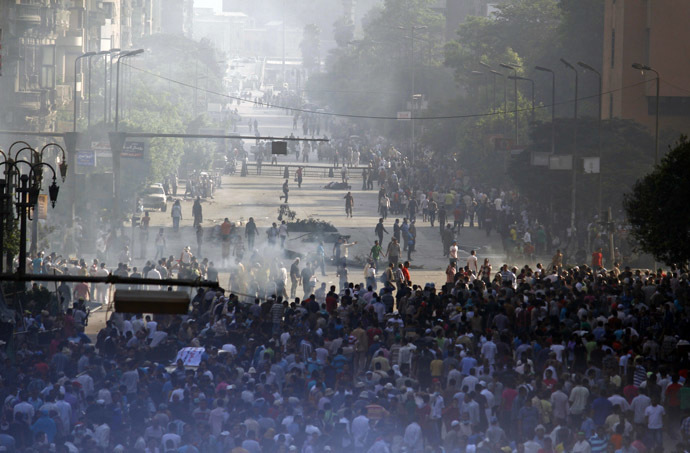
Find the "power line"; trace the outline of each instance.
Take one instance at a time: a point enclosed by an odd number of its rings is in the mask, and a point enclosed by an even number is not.
[[[662,84],[664,84],[676,89],[683,91],[687,93],[690,93],[690,90],[685,88],[683,88],[669,82],[662,78],[660,78]]]
[[[175,80],[170,78],[145,69],[136,67],[126,63],[121,63],[134,69],[173,83],[190,88],[199,90],[206,93],[226,98],[274,108],[304,113],[347,118],[383,120],[398,120],[397,116],[379,116],[351,114],[330,112],[321,112],[317,111],[284,106],[243,99],[243,98],[231,95],[197,87],[188,83]],[[413,117],[410,119],[419,120],[433,120],[454,119],[477,118],[497,116],[505,115],[505,112],[499,111],[493,112],[452,115]],[[600,93],[603,95],[621,91],[641,85],[648,81],[642,81],[637,83]],[[546,105],[538,105],[533,108],[538,109],[543,109],[555,106],[570,104],[576,101],[573,99]],[[577,101],[598,98],[599,93],[596,94],[577,98]],[[533,107],[521,108],[516,112],[531,112]],[[515,113],[515,109],[513,111],[509,113]]]

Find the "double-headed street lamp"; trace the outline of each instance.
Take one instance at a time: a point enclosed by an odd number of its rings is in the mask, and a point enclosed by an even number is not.
[[[52,183],[48,188],[49,198],[54,209],[58,197],[59,189],[57,182],[57,175],[54,168],[50,164],[38,161],[36,162],[18,159],[13,161],[10,157],[0,164],[6,167],[2,173],[3,177],[0,181],[0,188],[2,188],[2,201],[6,201],[12,197],[12,191],[14,187],[15,204],[17,211],[17,217],[20,223],[19,265],[17,272],[22,277],[26,272],[26,252],[27,216],[31,219],[31,210],[34,210],[33,217],[37,215],[35,209],[37,205],[43,178],[43,167],[49,168],[53,174]],[[3,218],[0,233],[0,243],[4,243],[4,220],[10,213],[6,202],[2,204]],[[20,163],[28,167],[28,173],[21,174],[19,167]],[[36,155],[40,158],[41,153],[32,148],[27,148],[32,151],[32,156]],[[61,171],[61,176],[66,177],[66,165]],[[41,152],[48,146],[56,146],[62,149],[59,145],[51,144],[45,146]],[[16,153],[19,155],[26,147]]]
[[[415,74],[414,55],[415,37],[414,35],[416,31],[427,29],[428,27],[424,25],[416,26],[412,25],[407,27],[399,26],[397,28],[405,31],[409,30],[410,34],[406,37],[410,39],[410,67],[411,87],[411,91],[409,98],[412,102],[413,111],[416,104],[415,103],[419,99],[414,97],[417,96],[415,84]],[[415,155],[415,115],[413,112],[411,122],[411,164],[414,165]]]
[[[634,69],[640,70],[644,74],[645,71],[649,71],[655,73],[656,77],[656,85],[655,108],[655,167],[658,163],[659,159],[659,109],[660,87],[660,76],[658,71],[654,69],[649,66],[638,63],[631,64]]]
[[[108,51],[103,53],[104,59],[104,74],[103,97],[103,122],[105,125],[108,121],[108,102],[109,98],[108,83],[108,57],[110,57],[112,62],[113,54],[120,52],[121,48],[113,48]]]
[[[575,75],[574,113],[573,151],[572,160],[572,181],[571,204],[571,229],[575,232],[576,208],[576,191],[577,169],[577,154],[578,150],[577,140],[578,100],[578,82],[579,78],[577,69],[562,57],[560,60],[565,66],[573,71]]]
[[[110,57],[110,71],[109,69],[110,74],[108,86],[108,93],[107,97],[108,101],[107,116],[107,122],[110,123],[112,122],[112,114],[113,82],[113,75],[115,72],[114,67],[115,59],[118,55],[126,53],[128,51],[124,51],[118,48],[112,49]]]
[[[552,75],[552,84],[551,107],[551,112],[552,116],[551,125],[551,155],[555,154],[555,95],[556,79],[555,72],[551,69],[545,67],[539,66],[535,66],[536,70],[549,73]]]
[[[531,86],[531,123],[534,123],[535,117],[535,100],[534,96],[535,90],[535,85],[534,80],[529,78],[518,76],[508,76],[509,79],[517,81],[517,80],[530,82]]]
[[[91,103],[92,105],[91,96],[91,57],[102,56],[107,56],[111,51],[106,50],[90,55],[88,58],[88,89],[87,93],[88,101],[87,126],[87,129],[90,129],[91,117]]]
[[[587,72],[589,71],[596,75],[598,79],[598,151],[599,163],[598,186],[598,211],[600,218],[603,218],[602,197],[602,122],[602,77],[601,73],[589,65],[583,62],[576,63]]]
[[[122,53],[118,56],[116,64],[117,68],[116,80],[115,111],[115,131],[118,131],[119,123],[119,97],[120,63],[121,59],[135,56],[140,54],[144,52],[144,49],[138,49],[128,52]]]

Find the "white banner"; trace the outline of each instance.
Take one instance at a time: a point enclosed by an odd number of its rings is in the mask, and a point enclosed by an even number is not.
[[[186,347],[180,350],[179,349],[175,362],[182,359],[184,366],[199,366],[202,358],[203,353],[205,352],[205,348],[199,347]]]
[[[587,157],[583,159],[583,163],[584,173],[591,173],[593,174],[600,173],[600,157]]]
[[[572,170],[573,166],[573,160],[572,155],[558,155],[554,156],[549,156],[549,170]]]
[[[550,153],[546,152],[531,152],[531,165],[536,166],[540,166],[549,167],[549,161]]]

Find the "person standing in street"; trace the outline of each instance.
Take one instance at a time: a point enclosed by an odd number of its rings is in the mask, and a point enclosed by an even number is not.
[[[201,224],[197,224],[195,232],[196,233],[197,249],[197,257],[201,257],[202,254],[201,249],[202,251],[203,237],[203,228]]]
[[[317,283],[312,278],[314,274],[309,263],[308,262],[302,270],[300,275],[302,280],[302,285],[304,292],[303,299],[305,300],[313,293],[314,289],[313,284]]]
[[[393,227],[393,238],[395,238],[398,243],[400,243],[401,237],[401,229],[399,221],[399,219],[395,219],[395,221]]]
[[[470,271],[472,271],[476,277],[479,277],[478,258],[477,258],[475,250],[471,250],[470,255],[467,259],[467,265]]]
[[[374,261],[373,262],[377,268],[378,266],[379,259],[382,254],[383,254],[382,249],[380,242],[376,240],[370,251],[369,258]]]
[[[155,259],[162,258],[165,256],[166,238],[165,239],[164,229],[160,228],[158,233],[155,239],[155,243],[156,251]]]
[[[200,197],[197,196],[196,200],[194,202],[192,210],[193,220],[193,225],[195,228],[203,222],[202,208],[201,204]]]
[[[317,262],[321,270],[322,276],[326,276],[325,269],[325,251],[323,243],[323,241],[320,241],[316,251],[317,257]]]
[[[403,218],[403,222],[400,228],[401,233],[403,242],[403,250],[407,250],[408,248],[409,232],[409,224],[407,220],[407,218]]]
[[[379,206],[380,214],[385,220],[388,216],[388,212],[390,207],[390,200],[388,196],[384,193],[379,199]]]
[[[354,199],[350,191],[344,196],[345,202],[345,209],[346,217],[353,217],[353,213]]]
[[[182,211],[180,201],[176,200],[171,209],[171,215],[173,222],[173,231],[178,233],[181,219],[182,219]]]
[[[289,190],[289,183],[288,179],[286,179],[282,186],[283,195],[279,197],[282,201],[283,199],[285,204],[289,203],[288,202]]]
[[[279,236],[281,245],[281,248],[285,249],[285,242],[288,236],[288,227],[285,220],[283,220],[280,225],[278,231]]]
[[[397,266],[400,256],[400,246],[398,242],[394,236],[389,244],[387,248],[386,254],[388,257],[389,264]]]
[[[382,244],[383,242],[383,235],[384,233],[389,234],[389,233],[385,228],[384,223],[383,225],[384,218],[379,218],[379,221],[375,227],[375,233],[379,239],[377,243]]]
[[[453,241],[449,249],[449,260],[450,264],[452,264],[457,267],[456,268],[457,270],[458,256],[458,248],[457,241]]]
[[[411,257],[411,253],[415,251],[416,239],[416,233],[415,220],[411,220],[407,233],[408,237],[407,244],[407,250],[408,252],[407,257],[408,261],[412,261]]]
[[[303,181],[303,167],[298,167],[295,174],[296,180],[298,184],[298,188],[301,188],[301,185]]]
[[[102,304],[107,304],[109,300],[108,293],[108,287],[106,283],[97,283],[97,301]],[[102,262],[99,269],[95,273],[95,277],[106,277],[110,274],[106,267],[106,263]]]
[[[350,243],[346,241],[348,240],[344,240],[342,244],[340,244],[340,258],[343,266],[346,266],[349,253],[349,248],[357,244],[357,241]]]
[[[150,218],[149,213],[150,212],[146,211],[141,219],[139,231],[140,247],[140,254],[139,258],[144,259],[147,254],[147,249],[149,237],[149,230]],[[134,254],[134,250],[132,250],[132,254]]]
[[[438,220],[441,234],[442,232],[443,234],[444,227],[446,223],[447,217],[447,212],[444,204],[441,204],[438,211]]]
[[[293,262],[290,268],[290,278],[291,282],[290,295],[291,298],[295,298],[296,292],[297,287],[299,286],[300,272],[299,266],[300,260],[298,257]]]
[[[438,206],[434,199],[432,197],[428,204],[428,208],[429,220],[432,227],[434,227],[436,216],[438,210]]]
[[[250,217],[245,227],[245,235],[247,239],[248,244],[248,248],[250,251],[254,249],[255,236],[259,232],[254,221],[253,217]]]

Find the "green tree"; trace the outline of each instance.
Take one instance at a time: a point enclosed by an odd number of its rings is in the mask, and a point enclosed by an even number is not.
[[[356,39],[335,36],[338,46],[325,58],[325,71],[314,75],[307,81],[307,89],[310,99],[335,111],[367,116],[392,116],[396,111],[407,110],[407,102],[411,96],[413,70],[415,81],[415,91],[425,95],[429,103],[433,105],[433,96],[438,95],[438,99],[448,99],[448,93],[455,90],[450,76],[442,69],[443,57],[442,49],[443,17],[433,9],[434,2],[427,0],[411,0],[403,2],[392,0],[386,0],[381,7],[372,8],[362,22],[362,38]],[[399,122],[359,119],[352,119],[355,123],[366,128],[376,128],[378,133],[399,135],[409,129]]]
[[[302,55],[302,65],[310,74],[319,70],[321,58],[320,55],[320,35],[321,31],[317,25],[313,24],[308,24],[304,27],[302,40],[300,44],[300,47]]]
[[[620,206],[623,193],[631,189],[635,181],[642,176],[651,165],[653,157],[650,152],[653,147],[653,140],[649,133],[641,125],[629,120],[612,120],[603,122],[602,131],[601,178],[602,184],[602,208]],[[551,170],[546,167],[531,165],[531,152],[549,153],[551,149],[551,122],[539,122],[532,128],[530,145],[520,154],[511,158],[507,173],[520,192],[542,208],[543,215],[551,215],[562,222],[565,227],[569,222],[569,214],[571,210],[571,171]],[[598,213],[599,174],[583,174],[582,157],[597,157],[599,152],[597,133],[583,133],[597,130],[597,120],[590,118],[579,118],[578,123],[579,134],[576,164],[577,178],[577,191],[576,218],[583,221]],[[569,119],[557,119],[555,147],[557,155],[568,155],[573,153],[572,142],[572,133],[573,121]]]
[[[687,264],[690,259],[690,205],[686,198],[690,190],[690,179],[687,174],[690,164],[690,143],[683,135],[675,148],[671,149],[654,170],[636,183],[630,192],[626,194],[623,205],[632,229],[631,234],[637,241],[641,250],[651,254],[658,260],[668,264]]]

